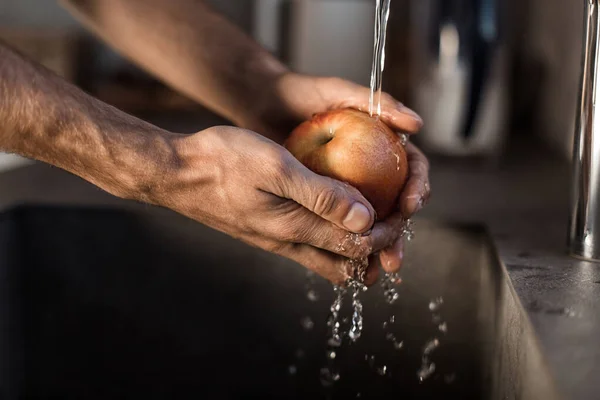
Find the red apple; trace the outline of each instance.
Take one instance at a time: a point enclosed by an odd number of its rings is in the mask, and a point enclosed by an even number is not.
[[[409,171],[406,153],[399,136],[378,118],[353,109],[340,109],[317,114],[311,119],[299,125],[291,134],[284,145],[296,158],[313,172],[345,182],[357,188],[373,206],[378,220],[383,220],[395,210],[399,195],[407,181]]]

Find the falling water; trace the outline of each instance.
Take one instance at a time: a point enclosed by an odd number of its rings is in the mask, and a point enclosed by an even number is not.
[[[417,373],[418,379],[422,382],[426,379],[430,377],[435,371],[436,367],[435,363],[431,362],[430,357],[431,353],[439,346],[439,339],[435,338],[429,342],[428,341],[423,350],[423,353],[421,366]]]
[[[370,116],[381,115],[381,103],[382,79],[385,62],[385,49],[386,37],[390,8],[390,0],[376,0],[376,9],[374,33],[374,39],[373,60],[371,74],[370,88],[369,111]]]

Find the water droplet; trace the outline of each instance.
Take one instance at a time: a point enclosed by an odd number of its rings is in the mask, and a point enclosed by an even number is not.
[[[360,288],[362,285],[358,283],[353,283],[351,287],[352,293],[352,302],[353,312],[351,320],[351,326],[348,335],[352,341],[357,341],[361,337],[363,328],[363,306],[360,300],[359,295],[361,291]]]
[[[413,228],[414,224],[412,220],[408,219],[404,222],[404,225],[401,232],[401,237],[406,237],[407,241],[411,241],[414,237],[414,232]]]
[[[426,364],[422,365],[417,374],[418,377],[420,382],[422,382],[426,379],[430,377],[435,371],[436,365],[435,367],[435,363],[429,363],[431,364]]]
[[[328,321],[328,325],[330,328],[330,336],[328,340],[328,345],[333,347],[337,347],[341,346],[342,342],[339,319],[339,313],[342,305],[343,297],[345,293],[345,289],[339,286],[334,286],[334,292],[336,296],[333,303],[330,308],[330,315]]]
[[[288,367],[288,371],[290,375],[295,375],[297,372],[297,367],[295,365],[291,365]]]
[[[389,320],[389,322],[393,324],[394,322],[395,324],[395,317],[396,316],[392,315]]]
[[[432,317],[432,321],[435,325],[439,325],[442,322],[441,317],[439,314],[433,314]]]
[[[304,317],[301,321],[301,324],[304,329],[308,331],[313,329],[314,325],[314,323],[311,318],[307,316],[308,317]]]
[[[397,273],[386,273],[382,279],[381,284],[384,294],[384,296],[388,304],[392,304],[398,300],[399,296],[394,285],[400,284],[401,280]]]
[[[305,354],[304,350],[300,349],[297,349],[295,353],[296,358],[299,358],[300,359],[304,357],[305,355]]]
[[[425,346],[423,352],[424,356],[428,356],[432,352],[439,346],[439,340],[436,338],[434,338],[434,339],[428,342]]]
[[[382,326],[384,330],[387,329],[388,323],[389,322],[385,321]]]
[[[335,351],[332,351],[328,353],[328,358],[330,359],[334,359],[336,358],[336,354]]]
[[[381,366],[383,367],[377,368],[377,373],[382,376],[385,376],[387,372],[387,366],[385,365]]]
[[[438,328],[441,332],[446,333],[447,331],[447,326],[446,322],[441,323],[438,327]]]
[[[429,306],[429,310],[433,312],[438,311],[441,306],[443,303],[443,299],[441,296],[430,301]]]
[[[359,393],[361,392],[357,393],[356,397],[359,398],[361,397],[361,393]]]
[[[406,146],[408,142],[409,138],[407,134],[401,134],[400,136],[401,140],[401,144],[404,146]]]
[[[328,368],[322,368],[320,371],[320,376],[321,384],[326,387],[332,386],[334,383],[340,380],[340,374],[337,372],[333,371]]]
[[[307,297],[310,301],[314,302],[318,301],[319,297],[317,293],[313,290],[312,289],[307,292]]]
[[[396,158],[397,162],[397,170],[400,170],[400,165],[401,161],[399,160],[401,160],[399,155],[395,153],[393,153]]]
[[[390,332],[386,334],[386,339],[391,342],[392,342],[394,349],[398,350],[402,349],[403,345],[403,341],[398,341],[394,334]]]

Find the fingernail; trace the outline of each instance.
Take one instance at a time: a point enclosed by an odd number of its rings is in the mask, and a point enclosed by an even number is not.
[[[343,221],[343,225],[349,230],[353,232],[360,232],[368,228],[371,221],[371,216],[370,212],[367,207],[362,204],[357,202],[353,204],[350,210],[347,215]]]
[[[361,235],[363,237],[369,236],[372,232],[372,228],[368,230]]]

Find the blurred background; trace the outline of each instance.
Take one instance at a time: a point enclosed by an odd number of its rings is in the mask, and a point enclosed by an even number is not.
[[[428,153],[454,157],[475,156],[496,161],[506,155],[506,144],[513,140],[535,136],[547,144],[561,157],[570,158],[581,54],[582,4],[556,0],[535,0],[517,1],[474,0],[469,8],[459,0],[392,0],[383,88],[423,115],[427,126],[418,140]],[[91,36],[55,0],[0,0],[0,38],[102,100],[141,117],[155,121],[174,121],[193,132],[199,121],[217,120],[212,115],[184,97],[172,91],[132,65]],[[313,74],[340,76],[365,85],[369,83],[373,38],[374,0],[210,0],[211,4],[297,71]],[[0,169],[14,168],[24,162],[17,157],[0,154]]]

